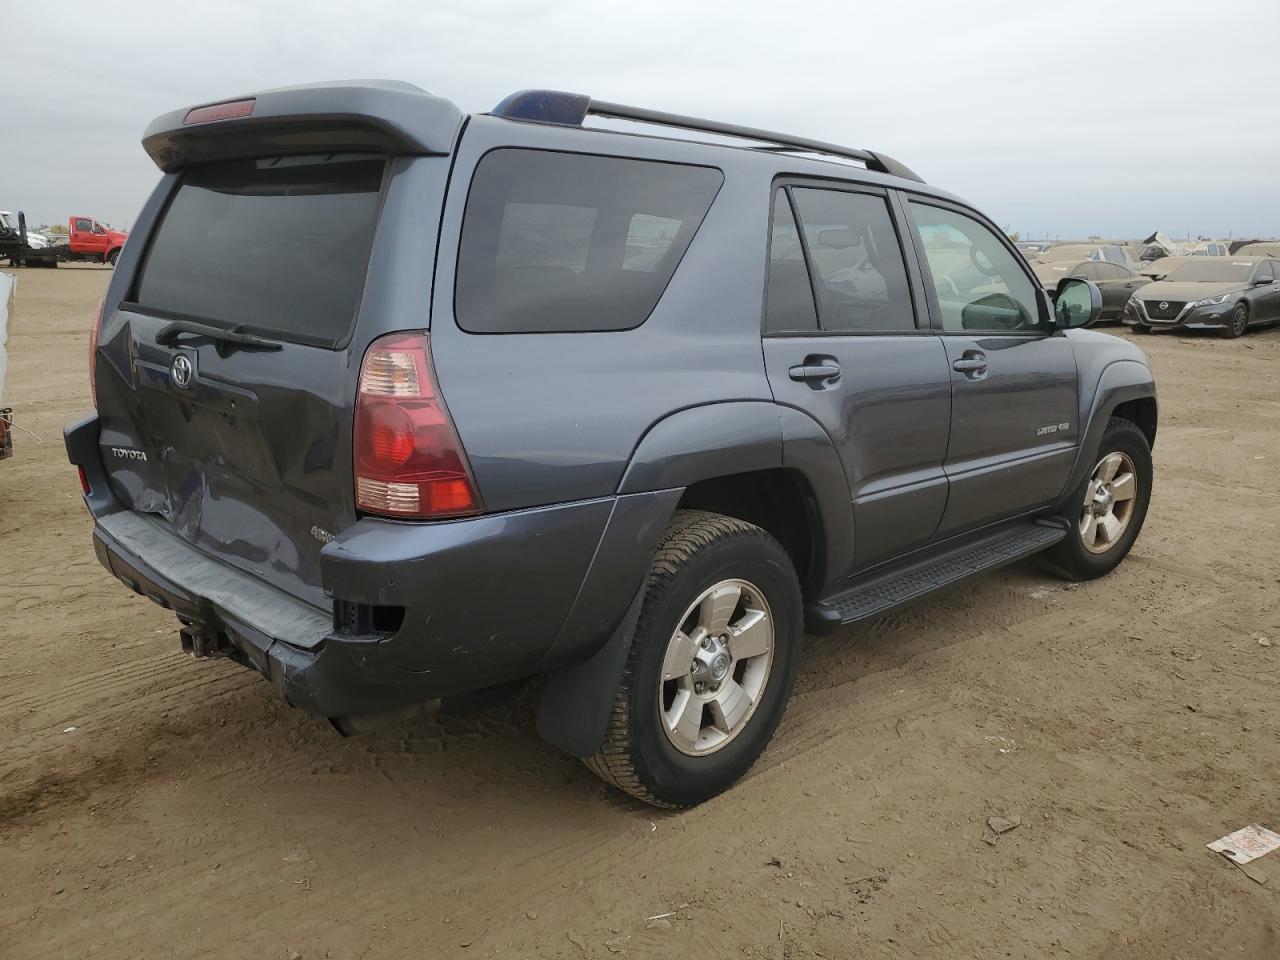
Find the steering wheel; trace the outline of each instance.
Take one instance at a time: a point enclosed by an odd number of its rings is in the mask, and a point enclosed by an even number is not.
[[[977,245],[971,245],[968,249],[968,256],[973,265],[979,272],[988,277],[997,275],[997,269],[990,259],[985,253],[981,251]],[[980,253],[985,264],[978,259]]]

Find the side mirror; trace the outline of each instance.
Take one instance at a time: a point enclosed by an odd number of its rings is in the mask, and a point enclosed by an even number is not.
[[[1059,282],[1055,306],[1055,319],[1057,327],[1064,329],[1086,327],[1094,323],[1100,315],[1102,308],[1102,298],[1098,287],[1090,281],[1079,278],[1064,278]]]
[[[1253,285],[1257,286],[1273,284],[1273,278],[1269,277],[1260,277],[1253,280]]]

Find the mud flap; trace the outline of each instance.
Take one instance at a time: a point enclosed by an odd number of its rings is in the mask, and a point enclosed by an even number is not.
[[[589,659],[565,667],[547,676],[536,711],[536,730],[546,741],[575,757],[585,759],[594,755],[602,743],[641,609],[645,591],[642,587],[637,593],[621,623],[606,643]]]

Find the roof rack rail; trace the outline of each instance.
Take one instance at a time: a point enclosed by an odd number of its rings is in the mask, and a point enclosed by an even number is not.
[[[596,100],[586,95],[547,90],[527,90],[514,93],[504,99],[491,111],[491,115],[513,120],[580,126],[588,115],[614,118],[756,141],[766,145],[763,149],[821,154],[860,161],[870,170],[920,182],[925,182],[914,171],[885,154],[756,128]]]

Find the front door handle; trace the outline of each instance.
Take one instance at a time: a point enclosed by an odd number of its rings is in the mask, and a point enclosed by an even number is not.
[[[952,366],[953,370],[964,374],[971,379],[982,379],[987,372],[988,364],[985,355],[979,351],[970,351],[964,353],[962,357],[954,360]]]
[[[788,371],[791,380],[801,382],[829,382],[838,379],[840,375],[840,367],[832,361],[810,363],[790,367]]]

